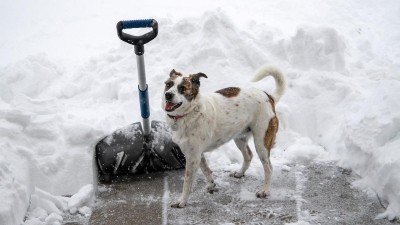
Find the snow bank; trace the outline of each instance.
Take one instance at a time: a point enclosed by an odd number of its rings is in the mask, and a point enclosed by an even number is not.
[[[29,211],[26,215],[26,219],[24,224],[40,225],[53,224],[62,224],[63,219],[62,215],[66,212],[70,212],[71,214],[75,214],[78,212],[84,216],[88,216],[92,213],[89,207],[93,204],[93,199],[94,195],[93,190],[93,185],[90,184],[83,187],[74,195],[69,198],[59,196],[55,196],[38,188],[35,189],[31,196],[31,202],[29,207]]]
[[[289,62],[292,66],[304,69],[308,69],[313,68],[318,70],[337,71],[345,71],[345,60],[344,58],[346,46],[343,39],[340,37],[335,29],[327,27],[305,27],[297,30],[296,34],[289,40],[281,40],[274,50],[276,54]]]
[[[386,213],[387,217],[391,220],[400,213],[400,197],[399,193],[400,187],[400,178],[399,174],[400,168],[400,156],[399,152],[400,144],[400,105],[399,98],[400,82],[396,80],[383,80],[375,84],[366,98],[354,105],[353,114],[349,115],[344,132],[345,137],[344,139],[346,150],[342,150],[341,154],[347,156],[342,158],[342,163],[346,165],[350,165],[364,178],[358,183],[365,187],[370,187],[384,199],[389,199],[389,204]]]
[[[0,75],[3,79],[0,83],[0,135],[0,154],[1,198],[5,199],[0,205],[0,224],[19,224],[23,220],[28,208],[30,208],[30,216],[43,221],[50,219],[49,223],[62,216],[47,217],[52,213],[59,215],[63,214],[63,209],[45,200],[43,194],[37,194],[37,190],[41,189],[56,195],[65,195],[74,194],[85,184],[92,183],[93,176],[92,167],[93,144],[99,137],[98,132],[90,126],[90,120],[81,122],[75,118],[74,112],[67,110],[66,102],[58,99],[58,83],[62,82],[63,70],[43,55],[29,57],[16,63],[0,69]]]
[[[289,57],[288,59],[294,67],[287,72],[290,78],[291,91],[281,100],[287,105],[289,113],[286,113],[289,129],[310,138],[315,146],[307,146],[307,142],[297,140],[285,150],[287,155],[294,160],[315,159],[326,158],[323,150],[326,150],[334,155],[340,165],[351,168],[363,178],[356,183],[361,187],[372,190],[374,196],[376,192],[381,198],[386,199],[389,203],[386,213],[382,215],[392,219],[399,215],[400,196],[398,190],[400,190],[400,179],[399,172],[400,158],[398,152],[400,145],[399,139],[400,127],[400,105],[398,100],[400,96],[400,75],[390,62],[383,62],[378,60],[360,69],[359,65],[363,63],[362,59],[356,64],[345,63],[354,59],[348,59],[361,52],[346,51],[351,56],[345,57],[342,44],[331,44],[332,49],[327,53],[322,46],[321,51],[311,57],[305,57],[320,64],[307,66],[307,60],[294,61]],[[327,35],[314,36],[316,32],[314,28],[309,34],[301,34],[308,37],[308,42],[312,50],[315,46],[316,40],[327,37]],[[284,41],[284,53],[297,49],[289,46],[305,43],[297,41],[297,33],[295,37]],[[350,39],[345,40],[339,35],[333,35],[328,38],[336,38],[333,43],[347,43],[357,45]],[[299,47],[294,55],[305,55],[301,52],[307,48]],[[328,30],[324,28],[319,31],[323,34]],[[372,55],[368,50],[365,54]]]
[[[0,214],[0,224],[20,224],[24,217],[29,205],[31,189],[31,180],[29,172],[25,170],[21,170],[28,162],[24,159],[14,152],[6,151],[10,147],[4,144],[0,144],[0,191],[1,195]]]
[[[273,164],[289,161],[325,161],[335,157],[340,164],[351,168],[362,176],[358,186],[372,189],[390,204],[384,216],[391,218],[400,215],[400,171],[399,144],[400,116],[399,96],[400,80],[399,49],[399,27],[391,21],[398,21],[398,14],[391,15],[399,4],[395,1],[378,7],[372,2],[319,2],[320,10],[316,10],[312,2],[307,5],[285,0],[279,3],[263,2],[249,4],[233,1],[228,5],[212,1],[193,10],[193,4],[172,3],[165,7],[184,8],[172,16],[164,9],[156,14],[160,29],[159,36],[146,47],[146,72],[148,76],[151,116],[155,120],[163,120],[164,116],[160,104],[163,82],[172,68],[184,73],[203,72],[209,76],[202,84],[202,92],[214,91],[227,86],[253,85],[270,92],[274,89],[273,80],[267,80],[254,84],[247,83],[258,68],[266,64],[278,66],[288,77],[289,88],[277,106],[281,124],[277,147],[273,152]],[[48,33],[34,25],[29,35],[46,54],[32,48],[28,51],[34,55],[10,56],[15,61],[0,68],[0,200],[0,224],[20,224],[29,206],[27,224],[62,223],[62,213],[77,212],[89,214],[90,199],[93,194],[93,145],[103,136],[130,123],[140,121],[137,90],[136,65],[132,47],[117,40],[114,21],[126,18],[119,14],[115,4],[102,3],[94,5],[98,11],[85,14],[79,6],[79,15],[56,14],[53,24],[43,13],[46,23],[40,23],[52,31]],[[241,154],[231,142],[213,154],[210,164],[214,169],[235,170],[241,162]],[[23,40],[10,38],[1,41],[14,46],[0,45],[0,49],[15,53],[16,46],[24,44]],[[249,174],[260,175],[261,165],[255,159],[249,170]],[[98,28],[103,40],[94,40],[86,27]],[[149,4],[137,16],[153,15],[154,6]],[[81,37],[71,37],[76,28],[85,35]],[[99,20],[109,25],[110,29],[99,29]],[[54,27],[65,23],[64,30],[55,32]],[[77,8],[71,3],[63,3],[63,8]],[[60,43],[67,36],[73,41]],[[59,196],[76,194],[70,199]],[[67,59],[58,60],[64,52]],[[95,56],[89,57],[87,52],[95,52]],[[343,13],[353,8],[355,13]],[[2,65],[9,60],[2,57]],[[85,47],[85,42],[94,44]],[[83,61],[76,62],[75,56]]]
[[[363,177],[358,183],[360,187],[370,189],[389,202],[385,216],[391,219],[399,215],[400,196],[398,190],[400,190],[400,181],[399,172],[400,158],[398,152],[400,145],[399,139],[400,127],[400,105],[398,100],[400,96],[400,84],[398,70],[390,69],[391,64],[387,62],[387,68],[380,71],[383,62],[372,63],[361,71],[358,66],[350,65],[336,67],[337,62],[348,62],[342,51],[344,49],[338,45],[327,55],[334,56],[327,61],[325,55],[313,60],[321,63],[317,67],[312,66],[305,68],[306,64],[301,61],[292,71],[288,71],[291,81],[291,91],[283,100],[289,108],[288,121],[289,129],[308,137],[316,144],[334,155],[341,165],[351,168]],[[320,153],[325,154],[316,147],[308,146],[306,141],[300,144],[296,142],[285,150],[289,157],[298,160],[320,158]],[[297,39],[293,37],[287,46],[291,46]],[[341,40],[333,42],[345,43],[352,40]],[[315,41],[309,40],[311,50]],[[314,29],[309,36],[316,34]],[[327,30],[322,28],[321,33]],[[297,51],[303,51],[301,47]],[[288,47],[285,51],[292,49]],[[291,62],[293,66],[296,62]],[[307,69],[303,71],[298,69]]]

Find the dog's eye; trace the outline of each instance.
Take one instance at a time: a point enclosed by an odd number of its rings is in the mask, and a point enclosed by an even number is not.
[[[166,88],[169,88],[173,86],[173,83],[172,82],[168,82],[167,84],[166,82]]]
[[[185,86],[180,86],[178,87],[179,91],[179,92],[183,93],[186,89]]]

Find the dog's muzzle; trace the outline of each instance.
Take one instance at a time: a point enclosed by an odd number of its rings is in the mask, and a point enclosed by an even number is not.
[[[168,92],[166,93],[165,94],[165,98],[166,102],[165,107],[165,111],[170,112],[171,112],[178,108],[182,105],[182,102],[178,103],[174,103],[172,102],[174,95],[173,93]]]
[[[174,103],[167,101],[166,102],[165,107],[165,111],[170,112],[171,112],[178,108],[182,105],[182,102],[178,103]]]
[[[172,100],[174,96],[174,94],[169,92],[167,92],[166,91],[165,96],[166,101],[172,101]]]

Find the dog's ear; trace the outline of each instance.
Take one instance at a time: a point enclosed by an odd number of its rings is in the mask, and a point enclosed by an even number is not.
[[[183,75],[179,72],[177,72],[174,68],[170,73],[170,77],[172,78],[174,76],[181,76]]]
[[[200,72],[200,73],[195,74],[191,75],[191,82],[196,85],[200,86],[200,77],[208,78],[205,74]]]

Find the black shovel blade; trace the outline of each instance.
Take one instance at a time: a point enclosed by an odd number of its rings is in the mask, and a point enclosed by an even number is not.
[[[131,171],[135,169],[136,164],[139,164],[144,154],[143,143],[144,143],[143,132],[142,127],[140,121],[117,130],[111,134],[105,137],[98,142],[95,148],[96,154],[96,158],[99,171],[99,175],[109,176],[112,175],[127,174]]]
[[[140,122],[124,127],[105,137],[99,141],[95,148],[96,154],[96,159],[99,171],[99,180],[108,182],[111,181],[112,177],[118,177],[118,175],[126,175],[130,174],[154,172],[161,171],[184,168],[185,164],[185,158],[179,147],[172,140],[171,131],[165,123],[157,121],[152,121],[151,126],[151,135],[144,137],[142,127]]]
[[[181,150],[177,144],[173,142],[172,137],[172,131],[166,123],[159,121],[151,121],[151,142],[150,149],[154,155],[154,159],[157,164],[159,160],[161,167],[157,166],[156,170],[159,171],[163,170],[180,169],[185,167],[186,160],[184,155]]]

